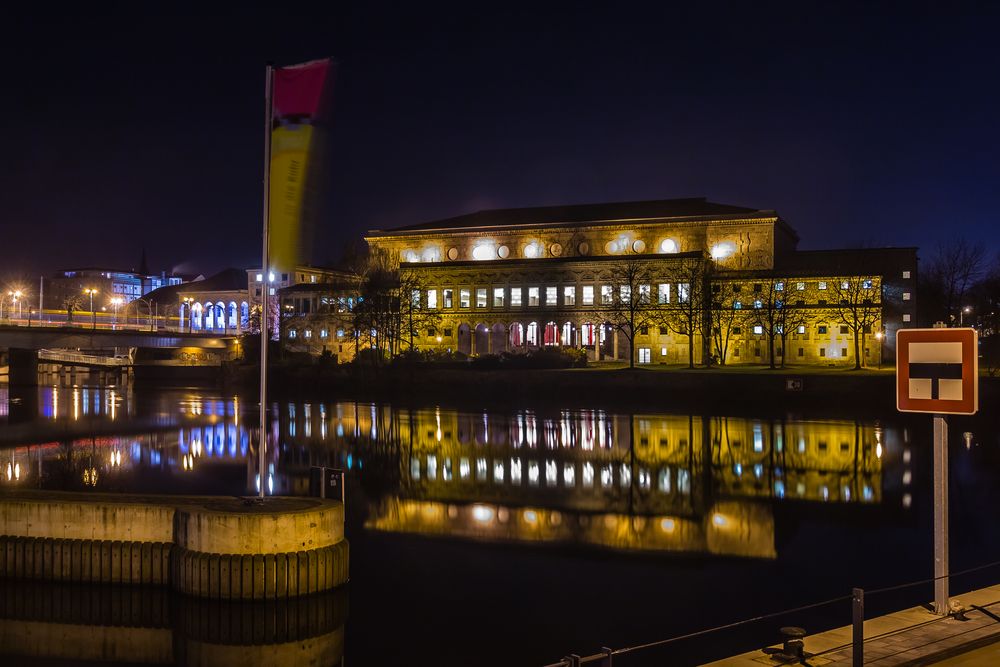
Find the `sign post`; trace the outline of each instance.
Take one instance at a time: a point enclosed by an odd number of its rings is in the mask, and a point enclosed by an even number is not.
[[[978,343],[976,330],[969,328],[952,329],[936,328],[932,329],[904,329],[897,332],[897,361],[896,370],[897,410],[904,412],[932,413],[933,417],[934,511],[934,604],[936,614],[949,613],[948,566],[948,441],[947,414],[974,414],[978,408]]]

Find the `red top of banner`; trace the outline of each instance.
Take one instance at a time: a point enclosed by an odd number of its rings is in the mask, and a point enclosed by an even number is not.
[[[318,113],[326,80],[333,64],[329,58],[274,69],[273,111],[276,117],[300,116],[313,117]]]

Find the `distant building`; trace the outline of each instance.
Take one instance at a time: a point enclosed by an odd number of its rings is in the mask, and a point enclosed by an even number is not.
[[[797,251],[798,234],[774,211],[713,203],[700,198],[482,211],[440,221],[370,232],[366,239],[373,251],[385,253],[416,276],[421,288],[412,297],[420,307],[440,314],[440,325],[419,333],[417,348],[454,350],[472,355],[527,350],[544,346],[569,346],[585,349],[591,361],[635,359],[639,364],[703,362],[711,357],[726,363],[768,363],[772,338],[779,338],[773,357],[791,363],[824,364],[873,364],[891,358],[895,330],[915,323],[917,254],[915,248],[877,248],[857,250]],[[656,324],[636,327],[633,351],[620,328],[611,327],[609,311],[636,292],[648,308],[670,314],[697,300],[697,313],[690,328],[694,345],[681,327]],[[794,328],[761,321],[765,311],[794,315]],[[637,266],[644,279],[637,285],[622,285],[622,269],[627,265]],[[852,306],[864,316],[851,322],[844,307]]]
[[[147,298],[155,304],[156,312],[162,317],[166,317],[170,326],[182,328],[193,332],[208,331],[219,333],[241,333],[248,328],[251,312],[249,295],[246,285],[246,274],[244,269],[229,268],[207,278],[202,278],[181,284],[164,287],[149,294]]]
[[[44,289],[43,302],[45,308],[56,309],[65,309],[68,302],[76,301],[75,308],[90,308],[90,294],[84,290],[96,290],[94,297],[94,309],[111,308],[112,299],[121,297],[123,306],[161,287],[180,284],[185,280],[181,276],[163,274],[157,274],[98,267],[87,267],[63,270],[44,280]]]
[[[280,318],[281,337],[289,351],[306,352],[317,355],[327,353],[342,361],[353,359],[357,352],[357,344],[352,325],[352,312],[358,297],[360,280],[357,276],[343,272],[327,275],[328,281],[320,283],[301,283],[282,288],[277,293]]]

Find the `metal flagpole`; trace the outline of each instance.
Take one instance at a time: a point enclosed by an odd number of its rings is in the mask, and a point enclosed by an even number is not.
[[[269,263],[269,197],[271,138],[273,111],[272,104],[273,82],[273,66],[269,63],[266,67],[264,151],[263,180],[263,223],[262,246],[262,292],[260,322],[261,335],[260,380],[260,425],[258,478],[259,498],[262,502],[265,496],[266,478],[267,420],[267,357],[269,339],[268,326],[270,278]]]

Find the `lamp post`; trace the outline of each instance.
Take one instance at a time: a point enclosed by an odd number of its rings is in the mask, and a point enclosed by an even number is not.
[[[123,297],[115,297],[111,299],[111,302],[114,307],[114,327],[112,328],[117,328],[118,320],[118,311],[119,307],[123,302]]]
[[[85,288],[83,293],[89,295],[90,299],[90,309],[92,316],[92,330],[96,330],[96,313],[94,310],[94,305],[93,303],[94,297],[98,292],[98,290],[94,288]]]
[[[878,342],[879,346],[879,354],[878,369],[881,370],[883,354],[883,344],[884,334],[882,330],[880,330],[875,333],[875,337]]]
[[[12,303],[10,309],[12,315],[13,308],[16,303],[18,310],[18,319],[21,319],[22,315],[20,299],[23,293],[21,290],[17,289],[9,293],[13,298]]]
[[[960,327],[964,326],[964,315],[971,313],[972,309],[970,306],[964,306],[960,311]]]
[[[188,320],[189,326],[189,333],[192,333],[192,326],[193,318],[192,307],[191,305],[194,299],[190,297],[183,297],[182,300],[186,307],[186,315]],[[179,330],[182,330],[183,326],[183,321],[179,323]]]

